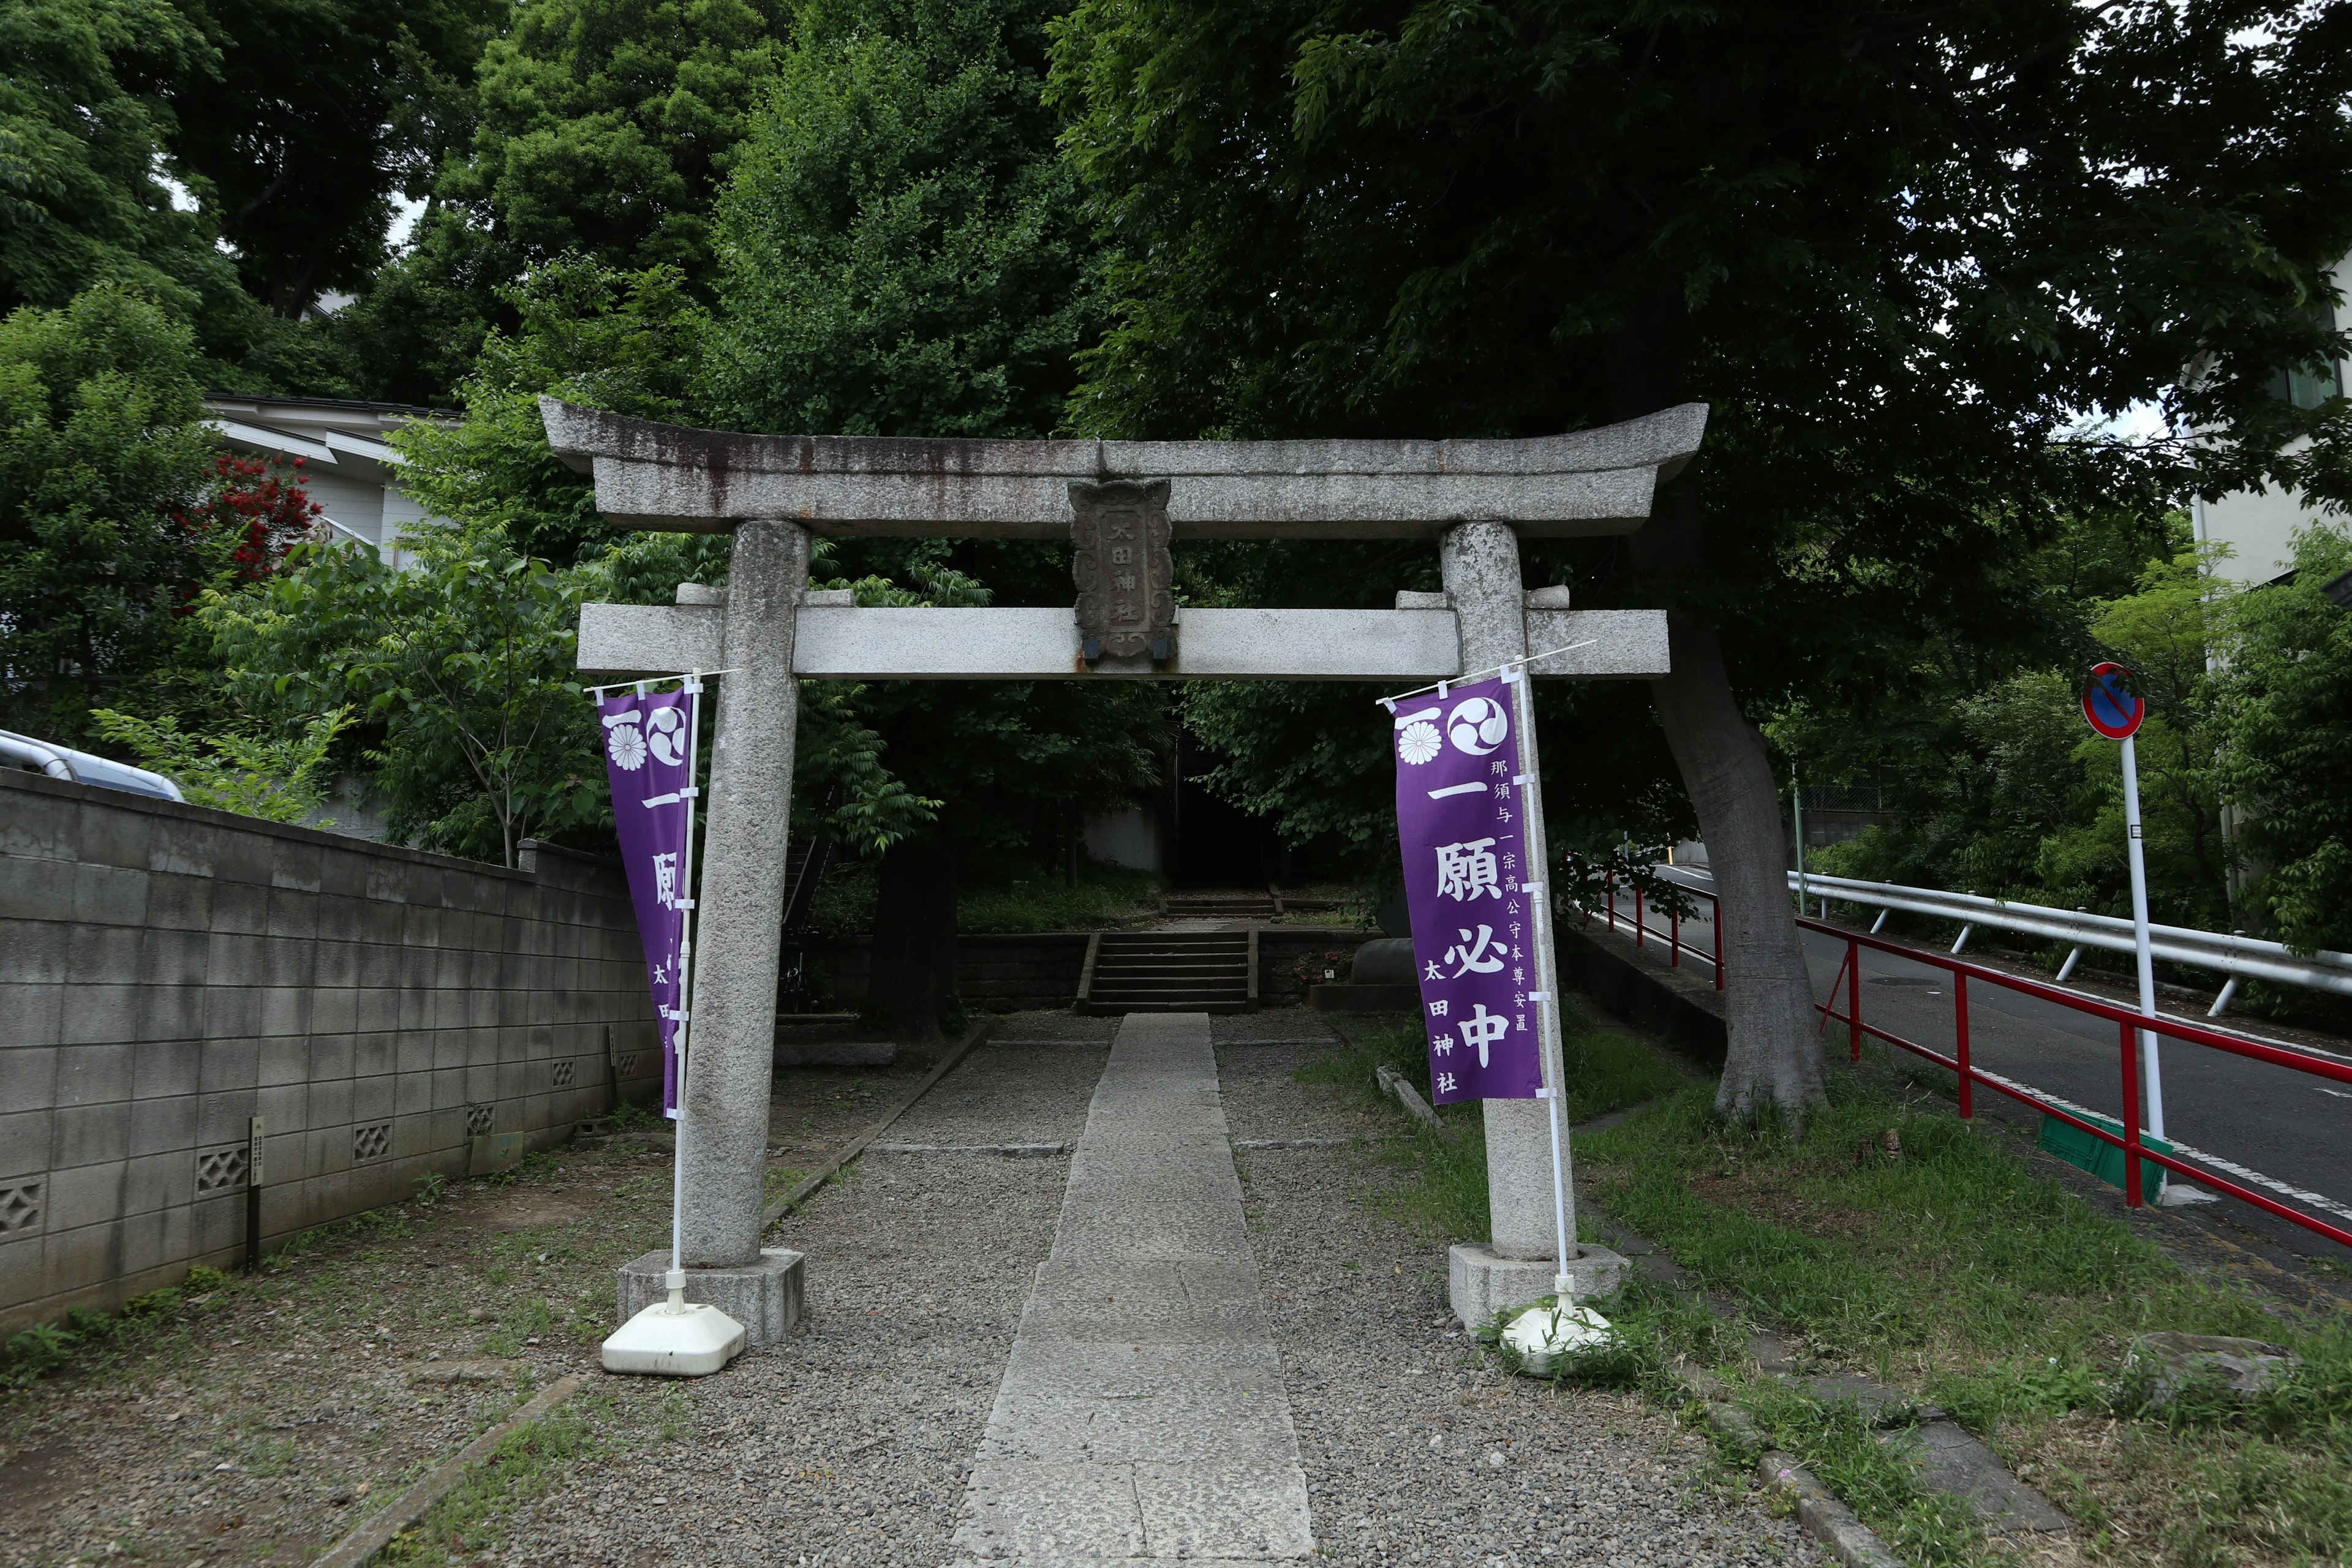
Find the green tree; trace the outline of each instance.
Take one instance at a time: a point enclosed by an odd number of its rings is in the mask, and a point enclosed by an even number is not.
[[[275,736],[251,724],[221,726],[205,734],[184,731],[173,715],[151,720],[110,710],[96,710],[92,715],[100,733],[180,786],[186,802],[284,823],[302,823],[325,802],[327,783],[319,776],[352,714],[347,707],[307,720],[297,735]]]
[[[183,70],[173,87],[171,147],[231,248],[246,289],[281,319],[299,319],[327,289],[355,289],[385,260],[384,238],[394,192],[426,183],[439,135],[434,118],[463,102],[445,89],[463,85],[502,7],[488,0],[411,0],[395,7],[350,0],[203,0],[194,9],[213,51],[205,69]]]
[[[714,422],[757,429],[913,436],[1042,436],[1049,432],[1099,319],[1092,257],[1073,182],[1055,151],[1056,121],[1041,102],[1046,8],[1017,0],[959,8],[929,0],[804,5],[771,98],[721,198],[716,337],[705,394]],[[937,803],[881,849],[874,992],[901,1040],[934,1040],[953,1004],[955,894],[961,874],[1038,831],[1040,813],[1127,798],[1153,781],[1163,706],[1150,690],[1042,684],[897,683],[870,685],[849,700],[910,799]],[[817,573],[875,605],[1062,604],[1071,595],[1066,549],[1027,542],[831,540]]]
[[[591,707],[581,695],[572,670],[581,584],[516,552],[495,526],[425,528],[406,537],[404,564],[388,564],[373,546],[304,545],[271,581],[237,595],[209,594],[200,614],[215,638],[229,692],[249,713],[292,722],[350,710],[375,726],[374,780],[390,803],[386,826],[398,840],[512,867],[522,838],[592,835],[610,821]]]
[[[1041,100],[1044,8],[1017,3],[952,6],[928,1],[904,5],[809,5],[719,205],[721,330],[710,361],[711,399],[725,419],[742,427],[793,432],[1045,437],[1055,429],[1075,375],[1073,355],[1094,341],[1105,318],[1094,248],[1073,172],[1053,151],[1056,122]]]
[[[164,175],[174,167],[165,151],[178,123],[167,89],[173,81],[201,80],[219,68],[219,55],[198,23],[167,0],[19,0],[0,10],[0,313],[27,306],[56,310],[101,280],[138,292],[199,328],[207,352],[231,354],[251,335],[253,310],[238,287],[235,267],[215,247],[211,218],[176,206]]]
[[[427,199],[409,251],[377,274],[332,327],[368,395],[446,405],[488,334],[518,324],[499,291],[535,268],[576,256],[625,274],[670,266],[698,297],[707,296],[713,260],[711,206],[772,79],[787,23],[783,6],[767,0],[523,0],[508,31],[485,47],[469,91],[426,74],[419,79],[455,105],[436,110],[432,125],[446,141],[430,184],[411,192]],[[446,135],[463,121],[465,138]]]
[[[212,437],[203,425],[193,333],[160,307],[116,285],[100,283],[57,311],[19,308],[0,322],[0,726],[75,742],[88,738],[90,707],[140,701],[153,673],[171,663],[182,636],[184,606],[226,564],[176,515],[204,497],[212,470]]]
[[[543,394],[638,416],[675,420],[687,413],[707,318],[673,267],[626,273],[573,256],[538,268],[499,291],[517,317],[513,330],[491,333],[459,389],[464,413],[453,427],[419,421],[394,438],[404,457],[404,487],[430,515],[496,528],[518,552],[568,566],[593,561],[615,540],[594,509],[593,483],[553,457],[535,400]]]
[[[2295,536],[2294,578],[2245,592],[2237,611],[2237,629],[2222,679],[2230,746],[2223,763],[2231,799],[2242,816],[2238,843],[2256,874],[2246,904],[2266,934],[2301,951],[2352,951],[2352,616],[2327,597],[2326,586],[2352,569],[2352,535],[2340,526],[2314,525]]]
[[[2272,369],[2344,350],[2305,310],[2352,239],[2352,11],[2265,2],[2215,8],[1761,5],[1726,7],[1539,0],[1486,7],[1084,0],[1060,26],[1055,88],[1075,120],[1067,145],[1099,198],[1118,313],[1072,405],[1082,429],[1125,436],[1538,435],[1707,401],[1708,447],[1612,558],[1587,599],[1668,608],[1675,669],[1651,689],[1727,900],[1730,1050],[1718,1103],[1733,1113],[1769,1101],[1800,1112],[1822,1093],[1806,980],[1782,881],[1785,858],[1768,750],[1753,721],[1858,651],[1915,638],[2001,559],[2043,541],[2063,510],[2151,489],[2147,451],[2069,435],[2080,410],[2116,410],[2165,390],[2179,427],[2231,431],[2210,447],[2165,449],[2219,489],[2269,471],[2324,496],[2344,493],[2344,405],[2297,411],[2266,396]]]

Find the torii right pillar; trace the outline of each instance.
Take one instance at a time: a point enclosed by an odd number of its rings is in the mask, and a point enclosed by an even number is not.
[[[1622,1279],[1629,1265],[1622,1257],[1603,1247],[1577,1245],[1574,1190],[1566,1128],[1560,1134],[1570,1258],[1557,1261],[1549,1108],[1543,1100],[1483,1100],[1492,1242],[1454,1246],[1449,1259],[1449,1301],[1454,1315],[1468,1326],[1554,1293],[1556,1275],[1568,1274],[1579,1297],[1606,1293]],[[1459,628],[1462,670],[1467,675],[1528,655],[1526,605],[1517,537],[1507,522],[1483,521],[1455,524],[1441,540],[1442,580]],[[1556,1047],[1547,1041],[1546,1081],[1562,1082]],[[1547,882],[1544,897],[1557,909],[1549,868],[1530,868]],[[1544,933],[1550,938],[1557,921],[1545,921]]]

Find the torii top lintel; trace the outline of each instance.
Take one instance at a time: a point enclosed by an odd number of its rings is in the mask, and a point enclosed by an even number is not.
[[[1069,538],[1072,481],[1168,479],[1171,487],[1167,510],[1175,538],[1433,538],[1451,523],[1492,519],[1529,538],[1631,533],[1648,517],[1656,483],[1675,474],[1698,449],[1708,405],[1691,403],[1599,429],[1531,439],[1221,441],[1149,442],[773,436],[710,431],[623,416],[541,396],[540,407],[554,453],[574,469],[593,474],[598,510],[619,527],[717,532],[743,519],[796,519],[821,534]]]

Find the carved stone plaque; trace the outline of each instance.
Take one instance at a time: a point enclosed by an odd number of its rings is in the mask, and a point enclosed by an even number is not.
[[[1076,613],[1087,661],[1106,657],[1125,658],[1149,654],[1155,662],[1167,660],[1173,652],[1172,566],[1167,506],[1171,482],[1158,479],[1147,481],[1072,482],[1074,573],[1077,592]]]

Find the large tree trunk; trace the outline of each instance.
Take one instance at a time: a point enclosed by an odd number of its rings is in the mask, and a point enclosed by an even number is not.
[[[940,1021],[955,997],[957,870],[953,840],[938,832],[897,842],[885,854],[881,864],[868,1005],[878,1007],[898,1045],[915,1047],[938,1046],[945,1041]]]
[[[1822,1050],[1812,1014],[1811,984],[1788,892],[1776,787],[1762,736],[1747,720],[1734,697],[1716,626],[1706,616],[1686,608],[1669,608],[1672,674],[1652,683],[1654,707],[1698,819],[1720,902],[1728,1047],[1716,1106],[1722,1114],[1748,1119],[1769,1104],[1797,1121],[1824,1098]],[[1687,486],[1670,486],[1660,495],[1653,517],[1629,542],[1635,569],[1661,580],[1685,578],[1702,566],[1704,533],[1698,500]]]

